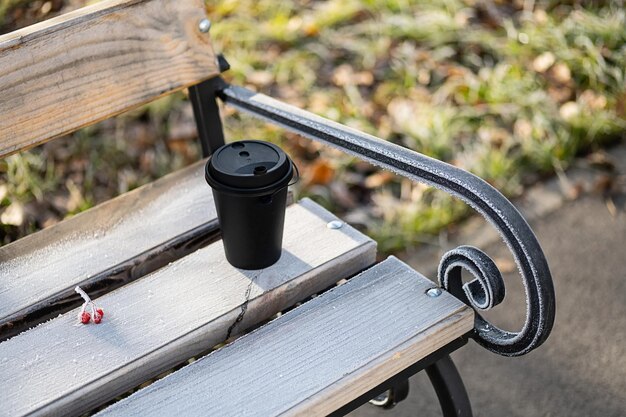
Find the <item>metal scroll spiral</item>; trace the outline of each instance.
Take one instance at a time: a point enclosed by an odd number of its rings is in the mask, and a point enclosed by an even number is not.
[[[471,246],[461,246],[446,253],[441,260],[438,271],[440,285],[462,301],[478,310],[488,310],[499,304],[504,300],[505,288],[501,273],[491,258],[479,249]],[[466,269],[473,275],[474,279],[465,285],[462,281],[462,269]],[[478,328],[489,327],[482,318]]]
[[[439,284],[460,300],[478,310],[483,311],[489,310],[502,302],[505,296],[505,286],[500,272],[492,259],[479,249],[471,246],[461,246],[446,253],[441,260],[438,269]],[[473,337],[481,344],[494,351],[493,346],[501,340],[509,340],[515,337],[513,333],[505,332],[489,324],[476,310],[474,332]],[[469,271],[474,279],[463,285],[462,276],[462,269]]]
[[[529,352],[542,344],[548,337],[553,326],[555,314],[555,295],[550,271],[542,250],[532,230],[511,202],[487,182],[466,171],[386,141],[331,121],[257,93],[238,87],[230,86],[221,92],[221,97],[229,104],[241,110],[275,123],[308,138],[326,143],[364,160],[417,182],[422,182],[443,190],[463,200],[480,213],[496,228],[513,255],[525,286],[527,307],[525,324],[519,332],[509,332],[492,325],[479,315],[479,311],[490,309],[502,301],[505,292],[502,277],[494,262],[483,252],[473,247],[463,246],[448,252],[441,261],[439,279],[443,287],[476,309],[475,327],[472,337],[483,346],[492,351],[505,356],[518,356]],[[464,267],[475,277],[472,281],[466,284],[461,283],[461,271]]]

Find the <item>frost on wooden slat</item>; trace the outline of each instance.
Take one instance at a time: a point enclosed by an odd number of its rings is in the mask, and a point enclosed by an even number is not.
[[[98,325],[82,325],[77,323],[77,309],[0,344],[0,415],[51,414],[76,415],[106,401],[178,363],[223,341],[241,312],[245,310],[240,326],[232,329],[232,334],[270,317],[277,312],[349,275],[356,273],[375,262],[375,244],[372,240],[347,225],[338,230],[328,229],[327,223],[336,218],[310,201],[306,200],[287,209],[282,257],[277,264],[263,270],[245,271],[234,268],[225,260],[221,241],[216,242],[174,263],[98,299],[98,303],[105,311],[104,321]]]
[[[426,296],[425,291],[433,286],[431,282],[395,258],[391,257],[343,285],[323,294],[231,344],[203,358],[104,410],[98,416],[105,417],[135,415],[166,416],[176,415],[195,416],[213,415],[230,416],[325,415],[341,407],[432,352],[471,330],[473,326],[473,311],[446,292],[436,299]]]
[[[42,231],[0,248],[0,341],[6,332],[12,330],[11,325],[22,319],[28,325],[28,316],[36,316],[39,311],[72,298],[79,299],[73,291],[74,286],[94,284],[111,274],[124,275],[119,280],[125,281],[129,274],[122,274],[124,268],[134,268],[133,274],[140,274],[135,264],[127,262],[141,256],[144,260],[151,254],[157,257],[168,243],[184,244],[184,240],[197,239],[199,234],[208,234],[219,228],[211,190],[204,180],[203,165],[202,161],[189,167],[125,194]],[[158,259],[150,259],[158,268]]]
[[[105,119],[174,91],[187,87],[218,74],[215,56],[207,33],[200,33],[198,22],[206,16],[202,0],[105,0],[95,4],[0,37],[0,92],[0,157],[34,146],[53,138]]]

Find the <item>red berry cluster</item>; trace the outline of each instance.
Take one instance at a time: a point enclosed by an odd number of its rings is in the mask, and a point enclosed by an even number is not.
[[[104,314],[103,310],[101,308],[97,308],[94,315],[93,319],[94,323],[99,324],[101,321]],[[82,311],[80,318],[82,323],[84,324],[88,324],[91,320],[91,314],[86,311]]]
[[[75,290],[85,301],[81,309],[79,314],[79,318],[80,322],[84,324],[88,324],[91,320],[93,314],[93,320],[96,324],[100,323],[103,317],[104,313],[102,309],[96,307],[95,303],[91,299],[87,293],[78,286],[76,286]],[[91,308],[91,314],[87,312],[87,308]]]

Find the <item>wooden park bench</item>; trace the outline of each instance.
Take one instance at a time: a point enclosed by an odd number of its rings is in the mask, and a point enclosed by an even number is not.
[[[406,396],[408,376],[425,369],[431,378],[446,416],[471,416],[468,397],[448,354],[473,339],[491,351],[508,356],[524,355],[545,341],[553,325],[555,305],[551,276],[544,255],[530,228],[510,202],[485,182],[462,170],[223,81],[219,76],[229,65],[212,51],[202,0],[106,0],[68,14],[0,37],[0,157],[10,155],[121,113],[172,92],[188,88],[205,157],[224,142],[216,99],[247,113],[342,150],[395,173],[443,189],[466,201],[493,224],[513,253],[526,288],[527,318],[520,332],[505,332],[485,321],[479,312],[493,308],[504,298],[504,282],[493,261],[477,248],[462,246],[447,253],[441,260],[437,285],[392,256],[376,264],[375,242],[308,199],[290,204],[286,216],[283,255],[277,264],[263,270],[247,271],[234,268],[225,260],[212,194],[203,176],[204,160],[34,234],[0,248],[0,416],[45,415],[78,415],[100,409],[101,415],[342,415],[370,400],[386,408]],[[77,317],[82,301],[73,289],[79,284],[106,311],[102,324],[81,325]],[[184,367],[108,407],[116,397],[188,361]],[[474,279],[464,284],[460,270],[467,270]]]

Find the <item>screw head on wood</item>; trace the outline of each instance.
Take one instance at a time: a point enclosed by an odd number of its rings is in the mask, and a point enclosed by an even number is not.
[[[209,31],[211,27],[211,21],[205,18],[201,19],[198,26],[200,32],[205,33],[209,32]]]
[[[327,224],[327,228],[335,230],[338,229],[342,228],[344,223],[338,220],[333,220]]]
[[[426,294],[430,297],[434,298],[438,297],[442,294],[442,290],[439,288],[432,288],[428,290],[427,290]]]

